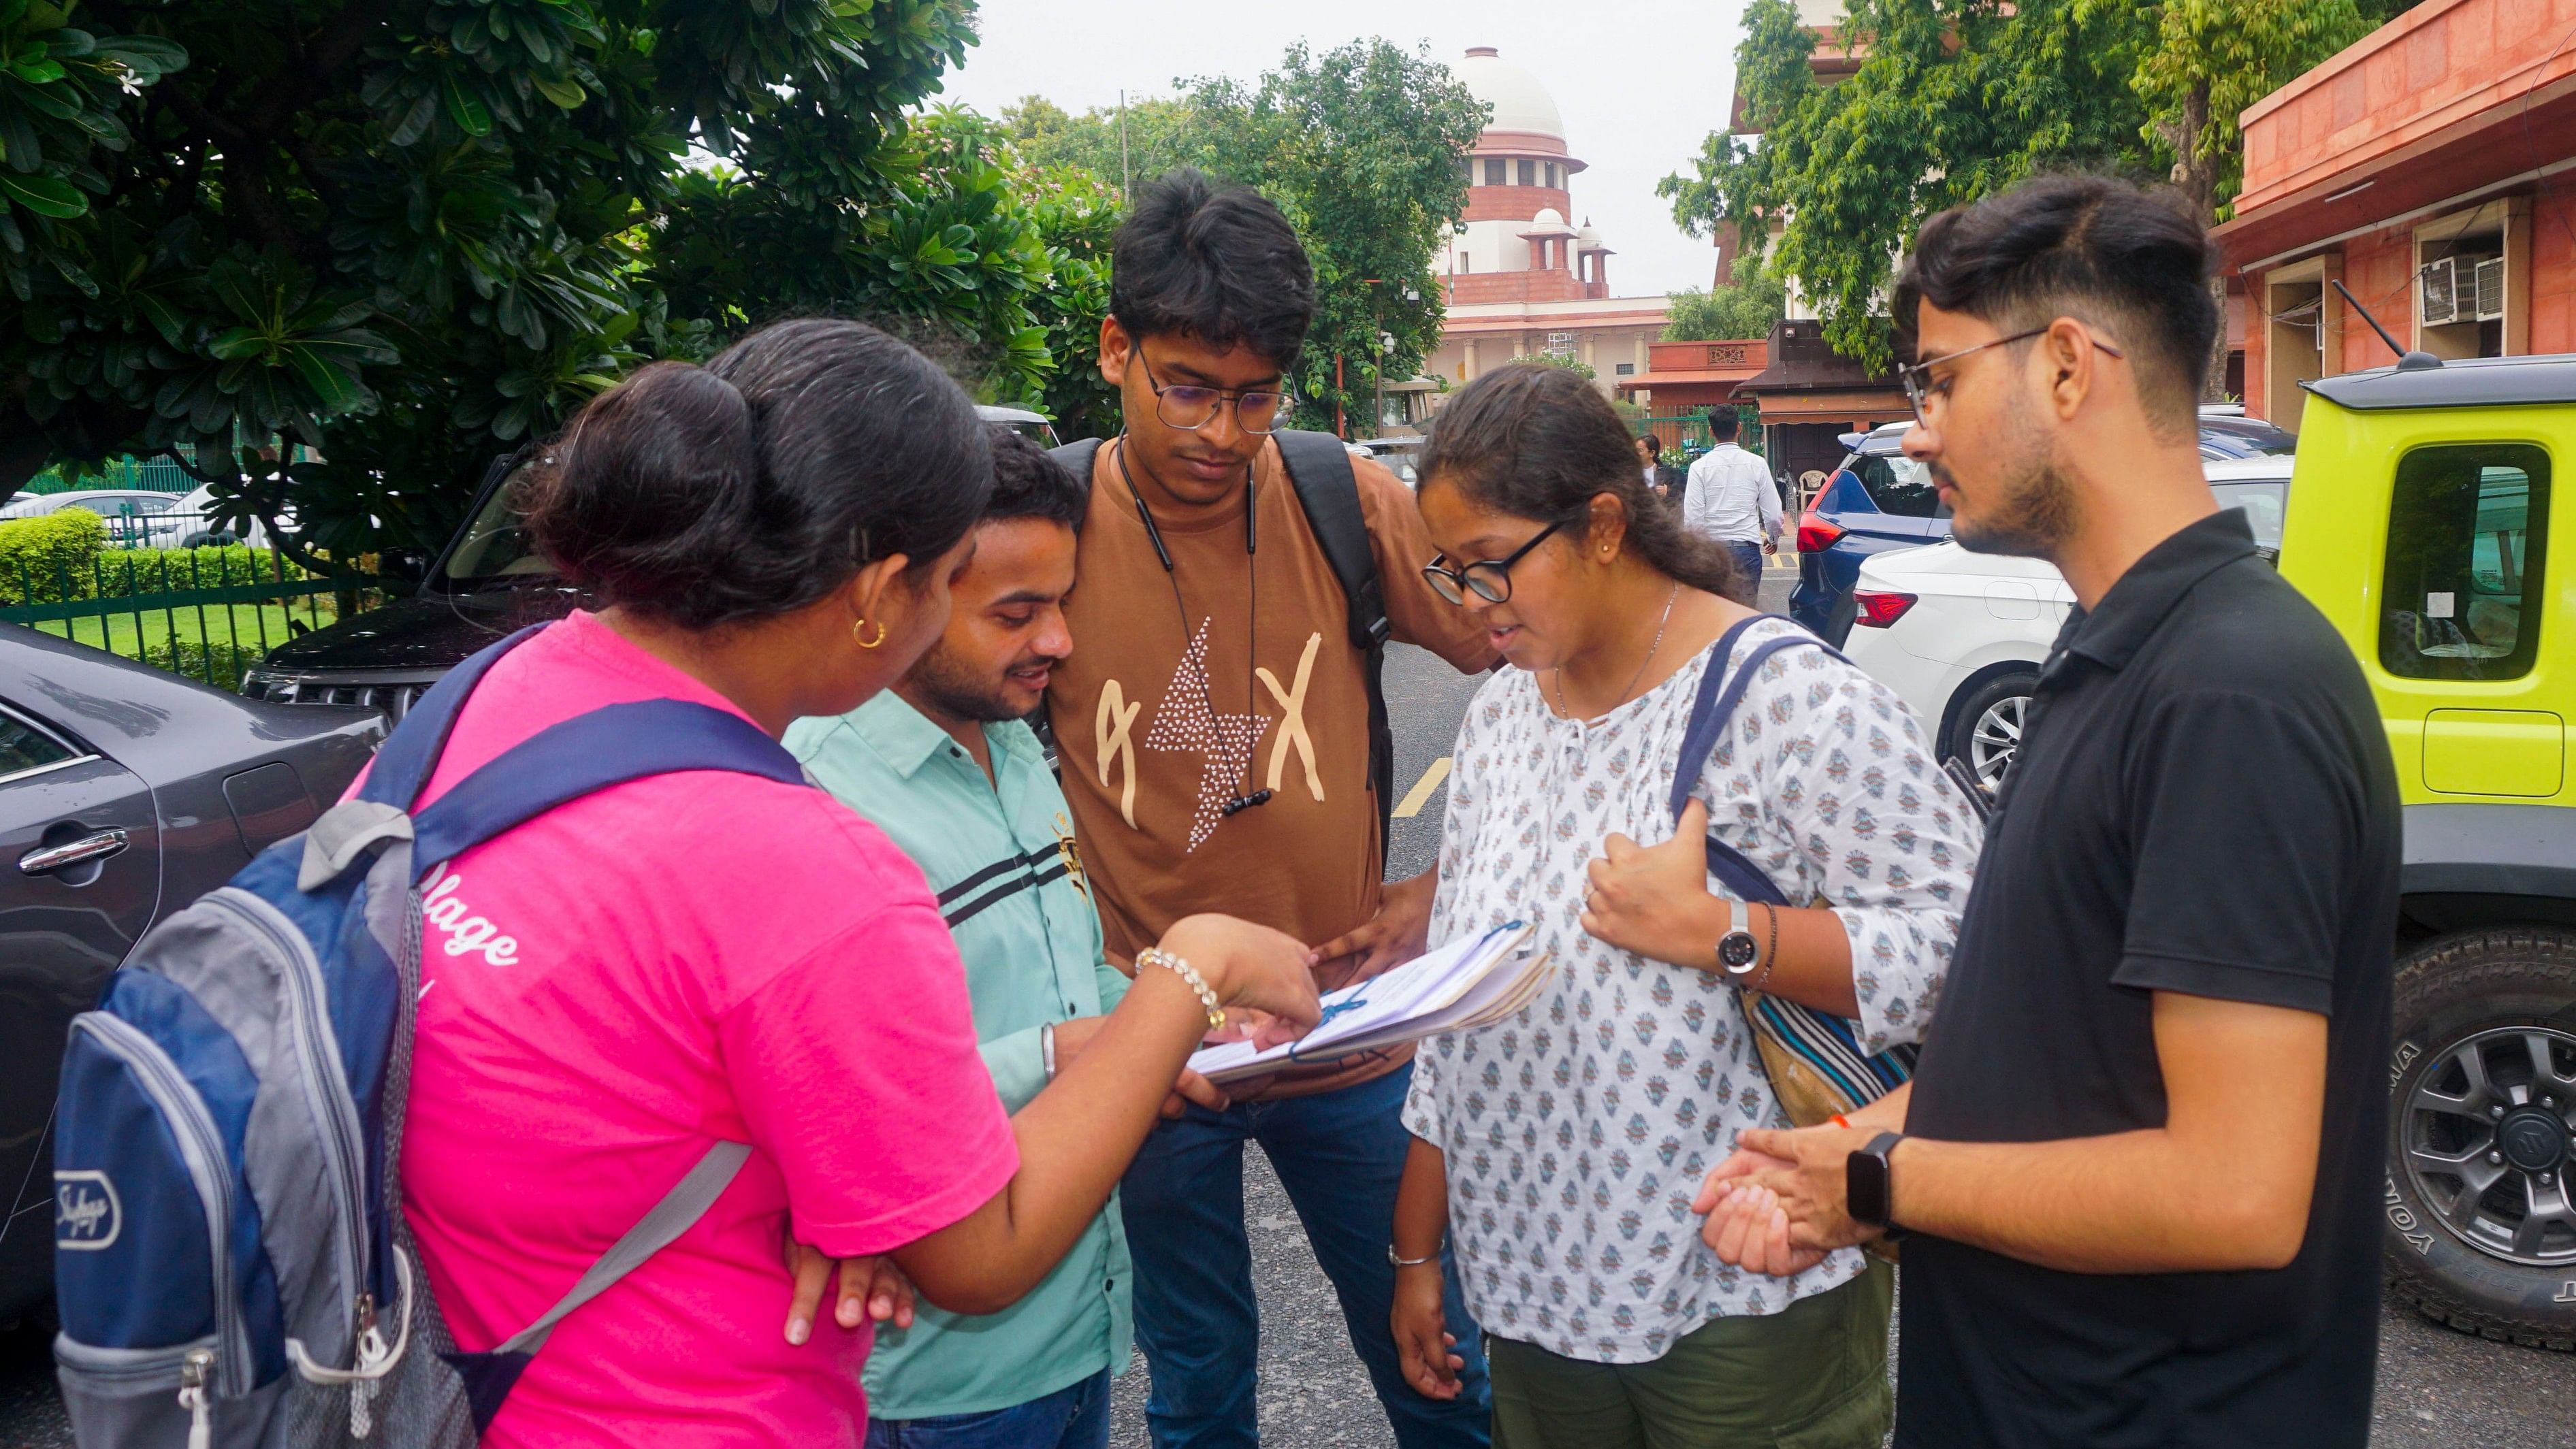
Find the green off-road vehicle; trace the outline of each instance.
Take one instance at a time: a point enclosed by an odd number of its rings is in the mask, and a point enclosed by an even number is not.
[[[2560,463],[2576,463],[2576,356],[2448,361],[2411,353],[2400,366],[2311,382],[2281,545],[2281,571],[2337,625],[2374,685],[2405,800],[2405,854],[2391,1062],[2385,1253],[2390,1291],[2437,1319],[2497,1339],[2570,1350],[2576,1343],[2576,921],[2576,790],[2567,773],[2568,720],[2576,714],[2576,510],[2552,509]]]

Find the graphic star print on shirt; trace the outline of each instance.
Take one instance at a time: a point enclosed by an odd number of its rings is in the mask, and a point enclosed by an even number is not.
[[[1194,852],[1214,830],[1227,802],[1236,796],[1269,719],[1258,715],[1212,713],[1206,663],[1209,620],[1202,619],[1190,646],[1176,669],[1144,742],[1149,751],[1198,752],[1205,757],[1187,852]]]

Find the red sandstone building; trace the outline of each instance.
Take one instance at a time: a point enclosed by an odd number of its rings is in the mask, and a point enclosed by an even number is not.
[[[2242,276],[2255,316],[2247,331],[2244,388],[2247,410],[2295,431],[2304,397],[2301,380],[2393,363],[2395,356],[2331,286],[2338,278],[2401,345],[2448,357],[2576,352],[2576,0],[2427,0],[2244,112],[2245,179],[2234,219],[2217,230],[2229,271]]]
[[[1448,311],[1441,345],[1425,363],[1426,371],[1453,388],[1517,356],[1550,353],[1588,363],[1602,387],[1648,370],[1648,346],[1666,325],[1666,296],[1614,297],[1608,277],[1613,250],[1587,218],[1577,226],[1570,181],[1586,164],[1570,152],[1559,110],[1537,78],[1490,47],[1474,47],[1452,71],[1493,113],[1466,161],[1469,190],[1464,220],[1433,268],[1441,277]]]

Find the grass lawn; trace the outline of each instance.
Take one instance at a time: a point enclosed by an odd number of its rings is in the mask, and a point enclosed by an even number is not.
[[[42,623],[31,627],[127,657],[182,671],[227,689],[237,687],[239,670],[296,634],[296,626],[307,629],[325,627],[337,619],[335,600],[327,594],[282,604],[191,607],[168,611],[148,610],[138,615],[131,613]],[[206,660],[213,656],[212,679]]]

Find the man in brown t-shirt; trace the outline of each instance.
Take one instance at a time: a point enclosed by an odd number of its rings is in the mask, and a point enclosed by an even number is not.
[[[1288,421],[1282,391],[1313,314],[1312,272],[1291,228],[1266,200],[1183,171],[1145,188],[1115,244],[1111,316],[1101,328],[1101,375],[1121,392],[1124,432],[1097,447],[1068,623],[1080,646],[1055,670],[1046,696],[1068,798],[1111,955],[1124,960],[1191,912],[1226,911],[1322,946],[1358,935],[1374,948],[1316,962],[1325,990],[1418,953],[1429,915],[1429,878],[1382,886],[1381,807],[1371,775],[1367,656],[1350,643],[1347,602],[1270,434]],[[1125,1179],[1121,1197],[1137,1268],[1134,1323],[1153,1375],[1148,1417],[1159,1448],[1255,1444],[1256,1309],[1242,1214],[1242,1143],[1260,1141],[1299,1213],[1396,1432],[1404,1446],[1484,1446],[1490,1407],[1474,1330],[1451,1279],[1449,1309],[1464,1369],[1456,1399],[1426,1399],[1402,1382],[1390,1335],[1390,1225],[1407,1142],[1398,1117],[1411,1071],[1408,1051],[1301,1069],[1236,1092],[1222,1111],[1198,1104],[1151,1135]],[[1430,648],[1464,671],[1489,667],[1495,656],[1468,614],[1433,595],[1419,571],[1434,553],[1408,491],[1382,466],[1351,460],[1393,638]]]

